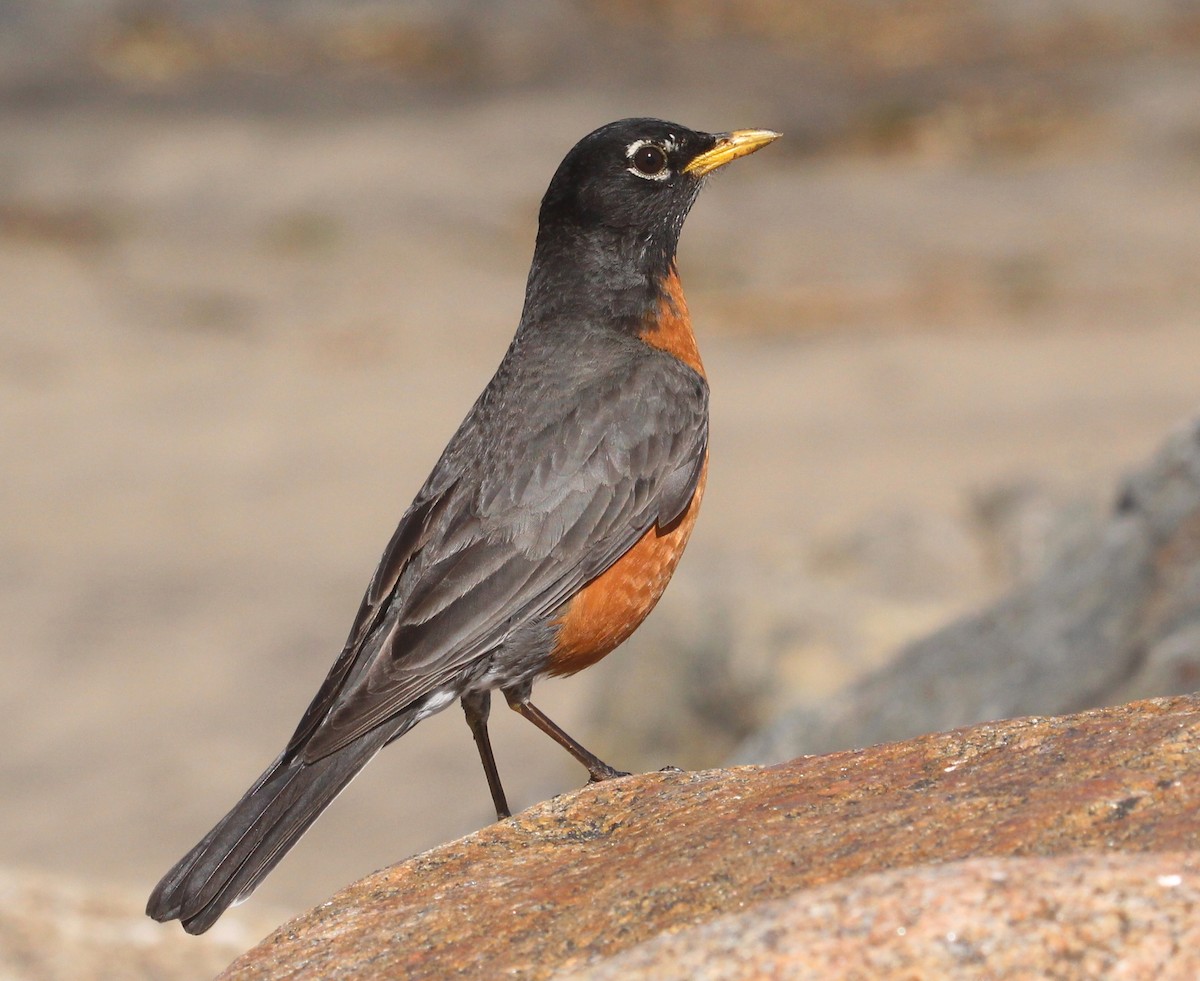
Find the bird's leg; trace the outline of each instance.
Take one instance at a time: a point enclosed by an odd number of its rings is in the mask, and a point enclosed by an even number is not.
[[[556,724],[540,710],[530,702],[527,692],[509,690],[504,692],[510,708],[519,713],[556,741],[577,759],[590,773],[590,783],[629,775],[627,772],[616,770],[589,751]]]
[[[498,821],[512,816],[508,805],[495,762],[487,727],[487,722],[490,711],[490,691],[475,692],[462,696],[461,702],[465,715],[478,749],[496,811]]]

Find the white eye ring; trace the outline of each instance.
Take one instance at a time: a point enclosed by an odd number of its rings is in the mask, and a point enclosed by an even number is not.
[[[643,179],[661,181],[668,179],[671,175],[671,171],[668,165],[667,150],[659,144],[650,140],[638,140],[629,145],[626,152],[626,156],[631,165],[627,168],[629,172]],[[647,148],[652,149],[661,160],[661,166],[657,171],[647,172],[639,167],[636,159],[639,152]]]

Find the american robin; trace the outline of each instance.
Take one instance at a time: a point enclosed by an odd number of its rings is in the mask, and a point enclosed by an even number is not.
[[[248,895],[375,752],[459,698],[477,745],[499,820],[510,814],[489,741],[487,725],[492,690],[571,753],[596,781],[623,775],[584,748],[530,702],[532,683],[541,675],[569,675],[596,662],[629,637],[656,604],[682,555],[700,506],[707,468],[708,388],[675,265],[677,238],[707,174],[777,138],[767,129],[711,134],[644,117],[613,122],[586,136],[564,157],[541,203],[538,234],[519,327],[503,360],[399,523],[368,588],[343,649],[284,749],[230,812],[164,876],[149,898],[147,913],[159,922],[178,918],[189,933],[202,933],[232,904]]]

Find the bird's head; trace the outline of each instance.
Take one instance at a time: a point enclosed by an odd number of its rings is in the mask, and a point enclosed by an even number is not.
[[[674,241],[701,187],[705,176],[728,162],[759,149],[779,136],[770,130],[745,130],[716,134],[698,132],[670,122],[647,118],[630,118],[604,125],[579,141],[561,163],[542,202],[540,220],[543,228],[561,226],[664,234]]]

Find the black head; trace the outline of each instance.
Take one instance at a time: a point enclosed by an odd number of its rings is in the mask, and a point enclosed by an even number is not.
[[[630,118],[604,125],[579,141],[561,163],[542,202],[540,221],[543,226],[564,224],[582,228],[592,227],[654,234],[665,233],[677,240],[678,232],[699,191],[705,175],[722,164],[761,147],[778,136],[768,131],[741,131],[737,133],[711,134],[694,131],[677,124],[650,118]],[[712,153],[721,145],[726,153]],[[713,158],[703,165],[704,158],[711,153]]]
[[[779,134],[761,129],[715,134],[694,131],[680,125],[650,118],[630,118],[608,124],[587,135],[570,150],[555,173],[541,204],[537,244],[528,297],[540,305],[555,303],[575,284],[596,300],[606,288],[636,292],[657,284],[673,262],[681,228],[708,173],[773,141]]]

